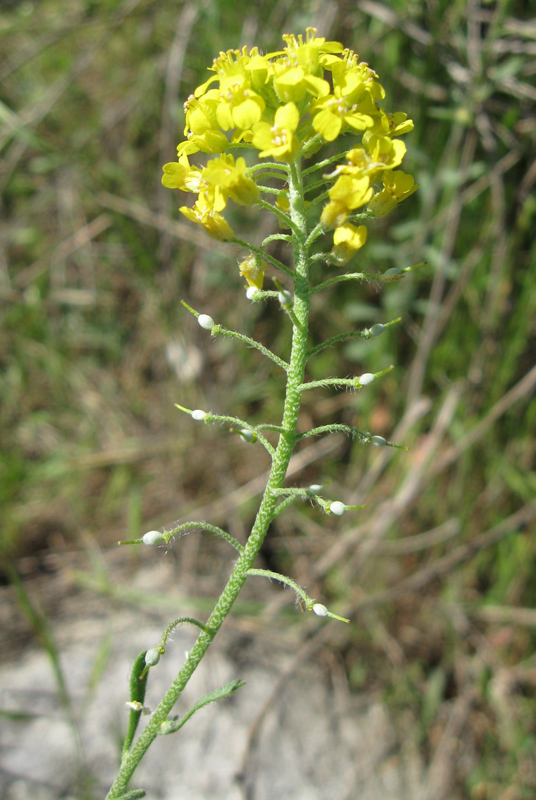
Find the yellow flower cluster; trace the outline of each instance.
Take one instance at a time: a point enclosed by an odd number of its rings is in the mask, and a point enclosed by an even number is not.
[[[246,163],[243,157],[235,160],[231,154],[222,154],[217,158],[210,160],[205,168],[200,169],[189,164],[188,155],[180,155],[178,161],[164,165],[162,181],[163,185],[170,188],[199,194],[193,209],[181,207],[180,211],[188,218],[202,225],[212,237],[223,241],[233,238],[233,232],[224,218],[219,212],[224,209],[229,198],[240,204],[252,204],[258,199],[259,191],[253,179],[246,175]]]
[[[377,216],[385,215],[417,188],[412,177],[398,170],[407,148],[398,137],[414,128],[404,113],[387,114],[378,104],[386,95],[373,70],[339,42],[327,41],[310,27],[304,36],[285,35],[285,49],[263,55],[255,48],[221,52],[210,69],[214,74],[189,97],[185,104],[186,119],[185,140],[178,145],[178,161],[164,166],[163,184],[167,187],[198,194],[193,208],[182,206],[180,212],[201,225],[214,239],[225,240],[233,238],[233,232],[221,213],[229,199],[241,204],[254,204],[259,198],[259,190],[243,158],[235,158],[226,152],[236,146],[257,149],[259,157],[290,163],[302,152],[310,154],[325,142],[332,142],[345,133],[360,134],[361,142],[346,154],[347,163],[337,166],[332,174],[322,176],[330,182],[329,199],[322,212],[321,224],[335,229],[333,257],[336,263],[345,263],[366,239],[365,227],[354,228],[349,218],[366,205]],[[214,156],[203,169],[190,165],[189,156],[198,152]]]

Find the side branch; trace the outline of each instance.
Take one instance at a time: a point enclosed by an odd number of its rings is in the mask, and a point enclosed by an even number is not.
[[[322,179],[314,182],[307,185],[305,189],[305,195],[322,187],[325,187],[326,181]],[[318,198],[314,198],[312,202],[316,202]]]
[[[263,430],[275,432],[281,434],[284,430],[282,426],[273,424],[267,424],[260,424],[256,426],[254,430],[259,431]]]
[[[206,530],[223,539],[227,542],[240,553],[244,553],[244,546],[237,541],[232,535],[217,526],[201,521],[190,521],[181,524],[169,531],[164,531],[164,541],[169,542],[176,537],[184,534],[194,529]],[[197,624],[195,621],[193,624]]]
[[[252,338],[243,334],[227,329],[217,323],[212,329],[211,332],[213,336],[222,336],[239,340],[256,349],[280,367],[286,372],[288,371],[289,364],[270,350]]]
[[[288,243],[292,241],[292,236],[288,234],[276,233],[277,234],[272,234],[265,238],[262,242],[262,247],[266,246],[269,243],[273,241],[284,241]]]
[[[279,162],[274,162],[264,161],[248,168],[246,173],[252,173],[261,172],[267,170],[274,170],[279,171],[283,173],[283,175],[278,175],[278,178],[282,179],[284,178],[288,178],[288,168],[286,164]]]
[[[370,441],[370,434],[368,434],[348,425],[335,423],[314,428],[304,433],[298,435],[298,440],[324,434],[325,433],[334,433],[341,432],[352,437],[354,439],[359,439],[361,442],[366,443]]]
[[[384,324],[379,323],[373,326],[369,329],[364,329],[360,331],[355,331],[343,333],[332,337],[308,351],[307,356],[308,359],[325,349],[335,344],[355,338],[360,338],[367,340],[382,333],[386,329],[401,322],[402,317],[396,319]]]
[[[329,196],[329,190],[327,190],[316,197],[311,201],[310,200],[309,207],[311,208],[327,199]]]
[[[328,611],[326,607],[312,599],[297,583],[287,576],[269,570],[257,569],[250,569],[247,573],[248,576],[259,576],[268,578],[270,580],[276,580],[288,586],[293,589],[297,596],[298,602],[301,601],[307,610],[312,611],[319,616],[324,617],[329,617],[349,624],[349,619],[340,616]]]
[[[305,155],[311,150],[323,143],[324,139],[320,134],[317,134],[307,141],[301,149],[300,155]],[[305,174],[307,170],[303,170],[305,171],[301,174]]]
[[[392,370],[394,366],[390,365],[388,368],[377,373],[364,373],[363,375],[353,378],[329,378],[321,380],[304,383],[297,388],[302,392],[310,389],[334,386],[344,388],[360,389],[371,383],[378,378],[386,374]]]
[[[256,427],[241,419],[240,418],[228,415],[216,415],[209,412],[206,416],[204,421],[208,423],[215,421],[216,422],[228,422],[234,425],[242,426],[242,430],[234,431],[242,434],[248,431],[255,436],[271,456],[274,456],[275,450],[271,444],[260,432]],[[250,441],[253,443],[254,439]]]
[[[341,274],[311,288],[311,294],[316,293],[339,283],[355,280],[360,281],[381,281],[381,275],[373,273],[364,273],[360,272],[358,273],[349,273]],[[321,257],[328,257],[323,254],[317,254]]]
[[[339,161],[346,157],[348,151],[344,151],[336,155],[318,162],[312,166],[302,171],[303,176],[306,176],[315,172],[337,161]]]
[[[309,249],[318,237],[323,234],[325,230],[325,226],[319,222],[313,229],[309,235],[306,241],[306,245]]]
[[[228,422],[234,425],[238,425],[241,429],[233,431],[240,434],[242,438],[250,443],[254,443],[258,440],[273,458],[275,451],[272,445],[260,432],[260,430],[240,418],[228,415],[220,415],[198,409],[193,411],[182,406],[176,402],[175,407],[188,414],[194,419],[209,424],[215,422]]]
[[[288,215],[276,206],[268,202],[259,199],[256,204],[266,209],[278,217],[278,218],[283,224],[292,229],[293,233],[296,234],[297,230],[289,215]],[[261,191],[277,195],[277,196],[286,195],[285,190],[273,189],[269,187],[258,187]]]
[[[273,515],[274,518],[287,508],[298,499],[298,495],[289,495],[277,505],[274,510]]]
[[[265,577],[271,580],[275,580],[288,586],[293,589],[296,594],[302,601],[305,605],[307,609],[311,609],[315,602],[294,580],[282,574],[268,570],[260,569],[249,569],[247,573],[248,576],[256,576]]]
[[[285,274],[292,279],[294,279],[294,275],[293,271],[277,259],[264,251],[262,248],[256,247],[236,237],[231,240],[232,243],[237,244],[251,251],[270,263]]]

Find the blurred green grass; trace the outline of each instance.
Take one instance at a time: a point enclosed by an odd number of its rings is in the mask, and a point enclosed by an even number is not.
[[[356,397],[322,392],[306,398],[304,425],[343,421],[408,444],[410,453],[381,454],[347,442],[330,462],[311,462],[295,481],[332,479],[334,495],[352,503],[366,499],[367,509],[343,530],[306,509],[281,518],[263,555],[271,568],[285,568],[310,589],[358,613],[359,632],[350,633],[341,651],[351,685],[363,689],[379,688],[416,720],[430,762],[455,724],[457,703],[466,698],[468,712],[454,733],[468,757],[452,766],[452,796],[527,798],[536,786],[534,672],[535,623],[518,622],[536,601],[534,521],[536,386],[535,101],[536,25],[522,2],[311,2],[207,0],[199,4],[149,0],[4,4],[0,19],[0,252],[1,556],[31,575],[49,552],[81,547],[89,533],[104,549],[231,492],[267,467],[261,455],[220,431],[199,431],[178,415],[173,402],[273,421],[281,404],[279,380],[255,353],[218,342],[211,346],[178,304],[182,297],[220,321],[283,349],[289,341],[275,309],[246,308],[236,265],[239,251],[206,240],[176,217],[177,198],[160,187],[160,164],[172,159],[183,128],[182,104],[219,50],[257,43],[264,49],[276,49],[282,32],[298,32],[313,23],[322,35],[343,41],[379,72],[391,110],[406,110],[416,123],[408,138],[408,167],[422,186],[392,217],[371,226],[362,262],[379,271],[427,259],[427,266],[385,289],[340,287],[315,301],[312,339],[317,343],[349,326],[361,327],[403,316],[403,322],[378,339],[328,349],[311,363],[311,375],[342,375],[397,366],[380,387]],[[245,532],[251,509],[220,512],[220,520]],[[253,236],[259,220],[241,215],[236,228]]]

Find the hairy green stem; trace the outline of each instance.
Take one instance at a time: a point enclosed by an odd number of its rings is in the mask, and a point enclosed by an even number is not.
[[[301,168],[301,160],[299,156],[289,166],[289,198],[292,227],[292,246],[294,261],[294,271],[287,269],[283,270],[294,278],[294,302],[291,317],[293,324],[291,354],[287,372],[286,393],[279,441],[273,457],[269,477],[251,533],[227,583],[205,625],[205,630],[201,631],[183,666],[152,715],[148,723],[131,748],[124,754],[118,774],[107,796],[107,800],[118,800],[125,793],[129,781],[148,748],[159,734],[171,711],[230,611],[257,557],[269,527],[278,512],[280,496],[275,490],[282,488],[291,456],[298,437],[297,428],[306,363],[310,295],[308,269],[307,225],[304,212],[304,192]]]

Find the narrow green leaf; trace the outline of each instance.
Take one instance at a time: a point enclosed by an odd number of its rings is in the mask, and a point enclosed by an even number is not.
[[[211,703],[225,698],[229,696],[244,685],[246,681],[240,680],[235,680],[205,695],[180,719],[167,720],[161,727],[161,735],[167,735],[178,731],[198,710]]]
[[[130,703],[140,703],[140,709],[131,708],[128,727],[123,748],[123,757],[127,753],[131,745],[142,713],[142,709],[144,701],[149,670],[145,670],[146,666],[145,659],[146,651],[142,651],[136,659],[132,669],[130,681]]]

